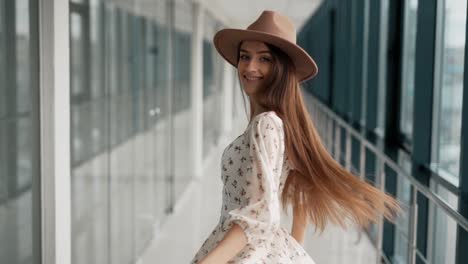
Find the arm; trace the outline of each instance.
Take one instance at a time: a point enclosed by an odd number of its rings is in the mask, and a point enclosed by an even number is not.
[[[200,264],[214,264],[225,263],[234,256],[247,244],[247,240],[244,232],[238,224],[234,224],[226,234],[224,238],[220,242],[216,248],[208,254],[205,258],[201,260]]]
[[[293,222],[291,234],[296,240],[299,244],[303,245],[304,241],[305,231],[306,231],[307,223],[306,219],[299,214],[298,209],[297,207],[294,207],[293,212]]]

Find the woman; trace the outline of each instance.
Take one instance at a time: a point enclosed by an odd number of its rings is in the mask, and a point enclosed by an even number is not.
[[[296,33],[293,23],[286,17],[274,11],[264,11],[258,19],[245,30],[237,29],[223,29],[215,34],[214,43],[217,50],[228,62],[237,67],[239,80],[250,101],[250,121],[244,133],[227,146],[222,155],[223,204],[220,221],[198,251],[191,263],[209,264],[214,263],[303,263],[314,264],[313,260],[302,247],[307,223],[312,223],[322,232],[328,221],[346,227],[346,220],[365,228],[371,222],[377,223],[381,215],[393,221],[396,213],[402,210],[398,201],[347,171],[329,155],[309,117],[301,95],[299,83],[316,76],[318,69],[315,62],[305,51],[296,44]],[[280,211],[286,209],[290,203],[293,209],[293,225],[291,235],[280,225]]]

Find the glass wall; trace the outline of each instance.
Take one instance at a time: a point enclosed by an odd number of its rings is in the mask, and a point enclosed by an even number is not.
[[[388,59],[387,61],[388,45],[389,11],[389,0],[382,0],[380,3],[380,11],[382,16],[380,22],[379,35],[379,45],[380,43],[378,58],[378,67],[379,71],[378,76],[378,87],[373,89],[378,89],[377,96],[377,121],[376,134],[382,137],[385,137],[385,116],[386,110],[387,80],[387,73]]]
[[[244,109],[243,98],[243,91],[240,85],[239,81],[237,68],[232,67],[230,70],[231,71],[229,76],[232,76],[233,80],[232,79],[233,85],[232,84],[233,89],[232,104],[233,104],[232,111],[232,117],[235,121],[237,117],[241,115],[246,118],[247,118],[247,116]]]
[[[434,122],[433,131],[433,150],[432,155],[433,169],[455,186],[458,186],[459,171],[461,120],[463,85],[464,61],[465,56],[464,52],[465,48],[466,14],[467,4],[465,0],[446,0],[440,2],[438,8],[436,59],[436,73],[434,85],[434,109],[433,116]]]
[[[167,74],[169,56],[167,50],[167,6],[165,1],[155,1],[150,4],[151,17],[133,11],[145,1],[126,2],[103,0],[84,0],[70,3],[71,108],[72,204],[72,263],[131,263],[141,254],[147,244],[153,237],[153,224],[160,222],[169,206],[167,196],[170,191],[168,182],[170,154],[168,155],[171,114],[167,97],[169,84]]]
[[[214,35],[219,28],[220,30],[220,24],[207,12],[205,12],[204,17],[203,55],[203,155],[207,156],[211,148],[216,144],[220,134],[221,105],[221,83],[223,76],[223,63],[222,58],[216,50],[212,42]]]
[[[410,243],[409,239],[411,230],[410,225],[410,218],[409,214],[403,214],[396,222],[394,236],[394,252],[392,257],[392,263],[408,263],[409,251],[408,251]],[[397,180],[397,184],[396,197],[406,208],[410,208],[411,202],[412,186],[408,179],[401,175],[398,175]],[[401,156],[399,156],[399,163],[403,169],[407,173],[411,173],[411,162]]]
[[[39,185],[40,181],[39,152],[39,122],[38,37],[38,7],[36,1],[18,0],[16,1],[0,1],[0,262],[12,264],[27,263],[40,263],[41,242],[40,203]]]
[[[417,14],[418,0],[406,0],[404,6],[404,28],[403,45],[401,74],[402,78],[400,102],[401,102],[400,109],[400,131],[404,141],[408,142],[412,139],[413,123],[414,90],[415,64],[415,52],[417,20]]]
[[[457,244],[457,223],[450,217],[442,209],[431,202],[430,205],[430,216],[431,222],[428,240],[429,242],[431,255],[428,256],[430,263],[456,264],[455,260]],[[432,181],[431,184],[431,188],[453,208],[458,208],[458,197],[436,182]]]
[[[443,200],[454,210],[465,216],[463,204],[466,181],[460,171],[465,168],[460,161],[465,152],[461,138],[462,110],[466,58],[465,54],[466,46],[467,1],[462,0],[423,1],[412,0],[384,1],[369,1],[369,12],[364,14],[369,16],[369,42],[362,45],[367,48],[368,78],[366,109],[366,131],[355,127],[372,145],[378,148],[416,181]],[[414,183],[386,167],[385,174],[385,187],[389,194],[395,195],[409,210],[394,226],[389,221],[384,222],[383,231],[382,250],[392,263],[408,263],[413,256],[418,263],[452,263],[464,261],[463,243],[465,234],[446,210],[434,204],[431,199],[421,192],[414,198]],[[347,65],[350,59],[359,57],[359,48],[343,54],[340,38],[354,33],[349,15],[356,14],[347,1],[342,2],[330,0],[323,3],[312,18],[303,26],[298,39],[311,39],[308,34],[325,36],[337,29],[337,45],[332,44],[321,47],[312,41],[304,44],[311,54],[330,54],[324,59],[317,57],[318,66],[325,65],[336,58],[336,67],[321,67],[332,72],[331,84],[332,102],[324,101],[315,83],[310,92],[325,103],[348,124],[354,125],[342,109],[348,98],[342,89],[351,87],[346,81],[347,68],[340,65]],[[379,172],[379,166],[372,166],[375,160],[366,154],[366,173],[371,175]],[[370,238],[375,240],[376,228],[370,230]],[[358,161],[360,155],[353,152],[351,159]],[[416,243],[416,255],[413,254],[412,243]],[[414,240],[412,230],[418,234]],[[366,86],[356,86],[364,91]],[[328,48],[333,47],[331,54]]]
[[[174,163],[174,177],[173,179],[174,197],[179,197],[188,185],[192,177],[190,153],[192,153],[191,149],[190,138],[187,132],[192,130],[192,124],[190,116],[191,80],[191,62],[192,56],[191,52],[192,48],[191,44],[193,31],[193,10],[191,1],[181,0],[174,0],[174,17],[173,48],[174,55],[173,74],[173,88],[172,92],[173,98],[172,100],[173,104],[172,109],[174,117],[173,131],[174,141],[173,139],[174,155],[177,162]]]

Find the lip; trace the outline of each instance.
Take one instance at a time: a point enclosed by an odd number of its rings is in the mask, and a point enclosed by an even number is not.
[[[252,80],[247,78],[246,74],[245,76],[244,74],[243,78],[245,81],[250,82],[255,82],[260,80],[264,78],[263,77],[257,76],[248,76],[248,77],[253,78],[257,78],[256,80]]]

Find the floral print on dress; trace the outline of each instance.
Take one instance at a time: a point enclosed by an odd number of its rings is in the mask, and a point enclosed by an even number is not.
[[[228,262],[237,264],[278,263],[293,263],[316,264],[302,247],[285,229],[280,226],[280,218],[281,210],[280,203],[281,195],[287,175],[291,169],[284,151],[284,130],[282,121],[273,110],[258,114],[253,118],[243,134],[239,136],[224,149],[221,159],[221,178],[223,185],[223,200],[219,222],[195,255],[191,263],[196,264],[217,246],[227,232],[234,224],[238,224],[242,229],[247,239],[247,245]]]

